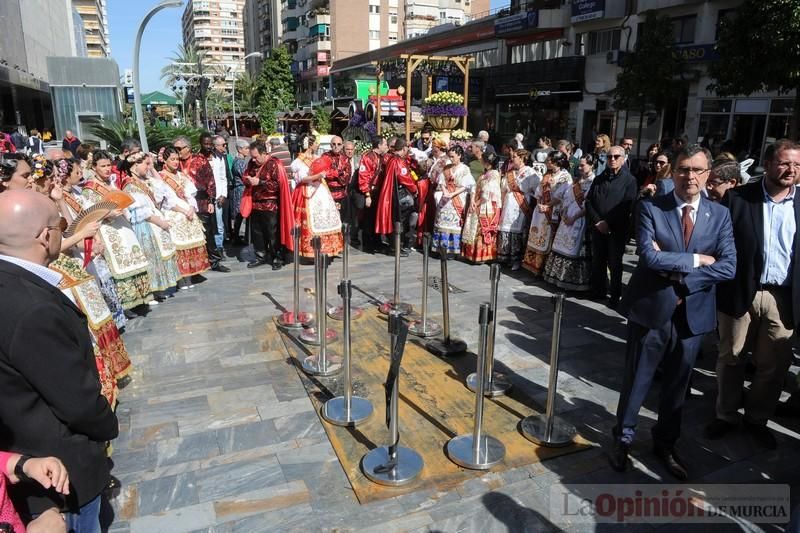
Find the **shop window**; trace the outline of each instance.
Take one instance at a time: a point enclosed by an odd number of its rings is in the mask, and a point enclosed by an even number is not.
[[[787,114],[791,115],[794,110],[794,99],[774,99],[771,103],[770,109],[770,113],[777,114]]]
[[[673,29],[673,38],[675,44],[689,44],[695,42],[695,35],[696,15],[691,15],[689,16],[676,18],[672,19]]]
[[[775,115],[769,117],[766,135],[766,143],[770,144],[775,142],[778,139],[791,137],[790,136],[791,116],[786,115],[786,116]]]

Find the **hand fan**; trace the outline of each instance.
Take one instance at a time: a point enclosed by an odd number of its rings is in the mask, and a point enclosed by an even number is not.
[[[115,209],[124,209],[128,207],[134,203],[134,198],[129,194],[123,191],[117,190],[111,190],[104,195],[102,199],[103,202],[112,202],[116,205]]]

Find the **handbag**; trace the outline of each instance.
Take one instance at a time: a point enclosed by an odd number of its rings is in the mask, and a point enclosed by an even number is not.
[[[245,189],[242,195],[239,212],[244,219],[248,218],[252,212],[253,204],[252,191],[252,187],[248,186]]]

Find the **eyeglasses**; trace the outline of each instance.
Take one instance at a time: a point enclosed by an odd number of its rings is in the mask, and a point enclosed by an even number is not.
[[[675,171],[676,174],[686,176],[690,174],[690,173],[696,176],[701,176],[709,172],[711,170],[708,168],[698,168],[682,167],[678,167]]]
[[[625,156],[622,154],[609,154],[608,157],[610,159],[617,159],[622,158]]]
[[[66,230],[68,226],[68,222],[67,221],[64,217],[60,217],[58,225],[52,226],[46,226],[47,229],[55,230],[56,229],[60,230],[62,233]]]

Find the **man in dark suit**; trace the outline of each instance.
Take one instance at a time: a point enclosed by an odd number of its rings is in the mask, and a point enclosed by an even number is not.
[[[680,434],[681,412],[691,373],[704,334],[714,330],[716,323],[715,287],[717,283],[734,278],[736,254],[730,217],[727,209],[706,199],[702,193],[711,164],[711,153],[697,145],[691,145],[678,154],[675,161],[675,187],[674,193],[640,203],[637,230],[637,251],[639,259],[620,310],[628,319],[626,366],[617,412],[617,423],[613,431],[615,442],[610,458],[611,466],[620,472],[627,468],[629,449],[633,440],[639,412],[660,363],[663,373],[657,423],[652,430],[654,452],[672,474],[680,480],[689,478],[685,465],[676,453],[674,446]]]
[[[744,427],[760,445],[773,450],[776,446],[775,438],[766,426],[776,407],[792,358],[792,346],[795,328],[800,324],[800,269],[793,262],[800,254],[800,241],[796,232],[800,225],[800,205],[795,196],[796,182],[800,176],[800,145],[790,140],[779,140],[765,151],[765,177],[761,180],[728,190],[722,203],[730,209],[737,249],[737,268],[735,280],[720,286],[718,313],[720,341],[717,367],[718,396],[716,406],[716,419],[706,427],[705,435],[712,439],[720,438],[738,425],[745,373],[745,342],[751,339],[756,370],[744,403]]]
[[[629,234],[631,207],[638,191],[636,179],[624,165],[625,152],[621,146],[612,146],[608,152],[607,167],[594,181],[587,195],[585,205],[590,228],[592,269],[592,294],[594,298],[605,299],[609,295],[609,307],[617,308],[622,291],[622,261]],[[610,285],[607,274],[610,270]]]
[[[3,296],[3,304],[0,308],[0,427],[0,449],[36,457],[55,456],[63,462],[69,472],[70,484],[69,496],[64,497],[34,484],[19,484],[11,487],[11,495],[16,508],[25,516],[34,515],[54,506],[66,513],[68,531],[99,533],[100,494],[110,481],[105,442],[117,437],[118,431],[117,419],[101,392],[94,354],[85,316],[57,287],[62,277],[45,266],[59,254],[64,224],[52,201],[32,191],[23,190],[0,193],[0,292]]]

